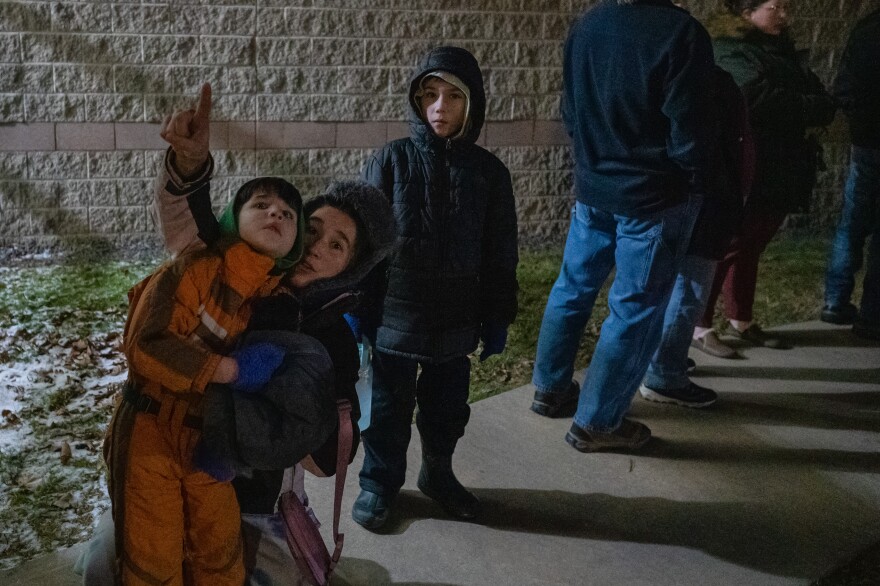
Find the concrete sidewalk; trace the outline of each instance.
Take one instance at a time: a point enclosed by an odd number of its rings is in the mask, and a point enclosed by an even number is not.
[[[797,347],[786,351],[744,347],[745,360],[721,360],[693,351],[698,367],[693,380],[720,392],[719,404],[707,410],[692,410],[634,399],[631,416],[650,426],[655,438],[636,455],[617,453],[580,454],[563,442],[570,420],[548,420],[529,411],[533,388],[526,386],[474,404],[471,421],[454,459],[459,479],[482,499],[485,511],[479,523],[454,522],[414,487],[421,454],[416,432],[410,451],[408,479],[387,530],[378,536],[360,528],[350,518],[350,507],[357,494],[361,456],[349,470],[342,522],[347,544],[335,584],[625,584],[629,585],[716,584],[808,584],[880,540],[880,345],[859,340],[846,329],[813,322],[781,328]],[[77,584],[70,570],[76,548],[41,558],[0,576],[0,584]],[[332,516],[332,481],[311,478],[307,488],[327,534]]]

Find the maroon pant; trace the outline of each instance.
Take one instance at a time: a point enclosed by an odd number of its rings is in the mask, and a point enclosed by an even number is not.
[[[698,325],[707,328],[712,326],[715,307],[719,295],[723,293],[725,315],[728,320],[751,321],[757,277],[759,258],[785,219],[786,214],[761,207],[746,205],[742,222],[723,258],[718,264],[705,311]]]

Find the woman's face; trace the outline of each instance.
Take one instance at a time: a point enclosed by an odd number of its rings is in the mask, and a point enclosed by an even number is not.
[[[743,11],[743,17],[759,30],[767,34],[776,36],[781,34],[788,27],[788,20],[789,0],[770,0],[758,6],[752,10],[747,10]]]
[[[294,270],[290,282],[294,288],[302,288],[317,280],[334,277],[346,269],[354,254],[357,234],[357,228],[354,219],[346,213],[332,206],[323,206],[314,211],[309,219],[304,240],[305,250],[303,257]]]

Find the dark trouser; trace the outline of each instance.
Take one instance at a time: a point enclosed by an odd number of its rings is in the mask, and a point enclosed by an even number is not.
[[[470,366],[468,357],[460,357],[441,364],[431,364],[376,351],[372,361],[373,371],[371,423],[362,435],[365,457],[360,476],[360,487],[376,494],[395,495],[405,480],[407,450],[411,435],[412,416],[417,403],[419,408],[416,421],[422,443],[423,452],[443,457],[452,455],[458,440],[462,437],[470,414],[468,402]]]
[[[759,258],[785,219],[785,213],[767,209],[762,206],[747,206],[740,227],[727,250],[724,257],[718,264],[705,311],[698,325],[708,328],[712,326],[715,307],[719,295],[723,294],[724,301],[725,317],[730,320],[749,321],[753,319],[753,308],[758,270]]]

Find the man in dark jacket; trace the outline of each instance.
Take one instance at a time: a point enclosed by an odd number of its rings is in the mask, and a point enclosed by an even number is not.
[[[364,313],[362,326],[374,346],[371,422],[363,435],[365,456],[360,478],[361,492],[353,507],[353,520],[373,530],[385,524],[393,501],[404,482],[413,411],[418,402],[416,422],[421,437],[423,460],[417,487],[457,518],[471,519],[478,514],[479,501],[458,482],[451,469],[451,457],[469,418],[470,353],[483,341],[481,360],[504,349],[508,327],[516,315],[517,225],[510,174],[502,161],[475,143],[483,125],[486,105],[482,75],[476,59],[468,51],[455,47],[440,47],[429,51],[413,74],[408,94],[411,136],[388,143],[368,159],[362,177],[383,191],[392,203],[397,223],[397,250],[390,258],[383,280],[384,292],[372,311]]]
[[[708,95],[701,86],[712,76],[713,58],[709,36],[697,21],[667,0],[602,0],[575,23],[566,42],[563,69],[563,119],[573,143],[576,201],[559,277],[550,293],[540,332],[533,381],[537,389],[532,409],[544,416],[569,416],[577,408],[566,442],[584,452],[612,448],[639,448],[651,438],[648,427],[624,417],[658,343],[665,310],[675,276],[685,253],[705,190],[705,159],[708,148]],[[599,290],[616,264],[616,274],[609,293],[610,315],[604,323],[582,390],[572,379],[575,354]]]
[[[666,310],[660,344],[652,359],[639,392],[645,399],[696,408],[708,407],[718,399],[716,393],[691,381],[688,376],[689,367],[688,348],[692,343],[695,327],[709,300],[718,261],[724,254],[742,216],[743,204],[750,190],[754,164],[754,145],[748,121],[748,112],[744,97],[730,74],[716,66],[709,84],[713,105],[710,162],[711,174],[707,182],[708,196],[699,214],[685,259],[678,275]]]
[[[841,324],[854,322],[853,333],[876,341],[880,338],[880,229],[880,124],[880,12],[879,8],[857,23],[852,31],[840,65],[834,88],[835,96],[848,117],[852,144],[849,174],[845,188],[841,216],[829,255],[825,287],[825,306],[820,314],[823,321]],[[855,285],[854,276],[862,266],[864,243],[871,236],[864,279],[861,305],[858,311],[850,300]]]

